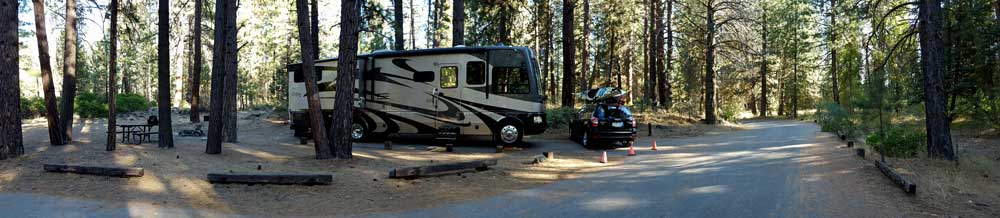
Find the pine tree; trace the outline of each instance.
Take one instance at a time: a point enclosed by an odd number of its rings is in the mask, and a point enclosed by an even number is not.
[[[64,140],[72,142],[74,117],[74,102],[76,94],[77,84],[76,72],[77,64],[77,27],[76,0],[66,0],[65,28],[63,70],[63,86],[61,98],[60,115],[61,120],[59,123],[63,125],[59,128],[63,131]]]
[[[169,37],[170,33],[169,14],[169,0],[159,0],[158,15],[159,22],[158,41],[158,96],[157,100],[159,120],[159,147],[164,148],[173,148],[172,119],[171,97],[170,72],[170,52]]]
[[[107,85],[108,89],[107,95],[109,111],[108,112],[108,130],[117,130],[116,122],[117,120],[116,105],[117,85],[116,81],[117,77],[117,60],[118,56],[117,52],[118,48],[118,26],[119,4],[119,0],[112,0],[109,6],[111,11],[110,24],[109,60],[108,61],[108,81]],[[106,151],[112,151],[116,150],[116,135],[115,131],[107,131]]]
[[[302,62],[301,67],[301,72],[304,79],[307,92],[307,97],[309,113],[308,112],[311,130],[315,144],[314,146],[316,155],[316,159],[330,159],[332,155],[329,145],[323,118],[315,75],[314,62],[312,58],[315,47],[313,47],[311,36],[311,30],[309,27],[309,17],[306,13],[308,10],[306,0],[296,0],[297,15]]]
[[[51,68],[47,35],[47,29],[45,25],[45,10],[44,0],[33,0],[35,24],[36,28],[36,33],[39,55],[39,62],[41,69],[42,82],[46,111],[46,117],[50,142],[51,145],[66,145],[65,137],[61,128],[57,106]]]
[[[339,91],[335,95],[335,107],[332,126],[329,130],[333,146],[333,155],[339,159],[352,159],[352,148],[351,133],[353,122],[353,105],[354,75],[354,70],[357,64],[356,59],[358,47],[358,41],[360,14],[360,0],[343,0],[341,7],[341,24],[338,65],[337,69],[341,69],[336,84]]]
[[[20,90],[19,67],[18,60],[19,56],[18,21],[17,17],[18,11],[18,0],[0,0],[0,160],[4,160],[21,156],[24,152],[22,133],[22,126],[20,106]]]

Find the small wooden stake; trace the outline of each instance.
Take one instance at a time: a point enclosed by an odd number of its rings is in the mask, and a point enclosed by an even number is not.
[[[548,152],[543,152],[543,154],[546,158],[555,160],[555,156],[554,152],[550,151]]]
[[[854,145],[854,141],[848,141],[847,143],[847,147],[850,148],[852,148]]]
[[[858,156],[862,158],[863,159],[864,159],[866,155],[865,153],[865,149],[863,148],[857,148],[856,151]]]
[[[453,146],[454,147],[452,143],[447,143],[446,146],[446,152],[454,152]]]
[[[496,148],[495,153],[503,153],[504,148],[505,147],[501,145],[497,145]]]
[[[392,142],[388,140],[387,139],[384,143],[384,149],[387,150],[392,150]]]
[[[648,128],[647,126],[648,132],[648,136],[652,136],[652,124],[650,123],[647,124]]]

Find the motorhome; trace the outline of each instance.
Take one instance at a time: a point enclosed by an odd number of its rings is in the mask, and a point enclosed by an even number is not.
[[[544,107],[544,100],[537,60],[532,51],[526,47],[500,46],[461,47],[395,51],[379,51],[358,56],[354,90],[352,138],[357,139],[372,137],[432,137],[444,130],[457,131],[457,139],[489,139],[505,145],[517,145],[523,140],[523,136],[544,133],[547,123]],[[289,65],[288,110],[296,137],[311,137],[307,108],[306,90],[300,64]],[[316,75],[323,114],[328,127],[332,112],[346,106],[334,105],[336,78],[338,74],[337,59],[316,60]]]

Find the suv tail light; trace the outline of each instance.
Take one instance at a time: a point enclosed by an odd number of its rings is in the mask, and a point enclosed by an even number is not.
[[[631,121],[632,127],[637,127],[637,123],[636,120],[632,119]]]
[[[596,117],[592,117],[590,121],[591,122],[591,126],[593,127],[597,127],[599,123],[599,119]]]

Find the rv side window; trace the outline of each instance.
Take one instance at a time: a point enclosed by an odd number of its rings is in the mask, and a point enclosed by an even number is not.
[[[440,68],[440,88],[457,88],[458,72],[458,68],[454,66],[449,66]]]
[[[467,85],[481,85],[485,84],[486,79],[485,64],[484,62],[468,62],[467,67],[467,74],[466,81]]]
[[[290,69],[294,72],[293,79],[294,83],[301,83],[305,82],[305,79],[301,69],[301,64],[299,67],[295,67]],[[323,68],[318,66],[316,66],[314,70],[315,75],[315,80],[317,81],[321,81],[322,79],[322,72]]]
[[[492,92],[499,94],[528,94],[530,90],[529,80],[527,72],[524,72],[521,68],[513,67],[493,67]]]

